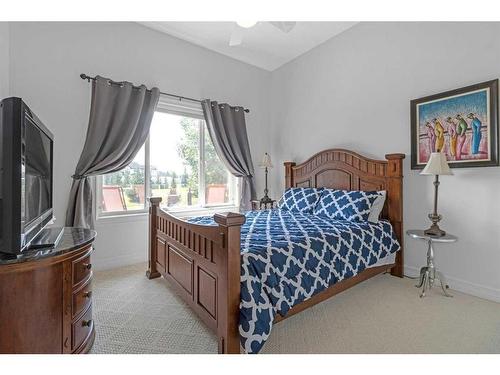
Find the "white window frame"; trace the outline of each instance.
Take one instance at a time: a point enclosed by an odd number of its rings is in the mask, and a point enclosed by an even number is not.
[[[199,201],[204,203],[199,206],[192,206],[168,208],[168,212],[173,213],[180,217],[186,217],[198,215],[211,214],[218,212],[234,211],[239,209],[239,194],[240,178],[236,178],[228,172],[228,175],[233,182],[228,184],[230,192],[234,198],[232,202],[221,204],[212,204],[210,205],[205,203],[205,190],[204,155],[205,139],[206,135],[203,111],[199,102],[182,101],[161,94],[159,101],[155,111],[199,119],[199,132],[200,136],[199,145],[200,149],[199,160]],[[151,195],[150,176],[151,172],[150,167],[150,141],[149,135],[145,142],[145,189],[146,201],[144,209],[121,211],[104,212],[101,205],[102,199],[102,195],[103,175],[97,176],[95,184],[95,209],[97,220],[128,216],[143,216],[147,214],[149,210],[147,200]]]

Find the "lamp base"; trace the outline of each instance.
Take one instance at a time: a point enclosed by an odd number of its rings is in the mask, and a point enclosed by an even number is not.
[[[260,204],[263,205],[270,204],[274,201],[269,197],[268,198],[267,194],[262,198],[260,200]]]
[[[440,237],[446,235],[446,232],[439,228],[438,223],[443,217],[437,213],[438,191],[439,183],[440,185],[439,179],[439,175],[436,174],[434,184],[433,182],[434,188],[434,206],[433,213],[429,214],[428,217],[432,223],[431,227],[423,231],[426,235]]]
[[[423,231],[426,235],[440,237],[446,235],[445,231],[439,228],[438,223],[441,220],[442,216],[440,215],[434,214],[429,214],[428,216],[431,221],[432,221],[432,225],[427,229]]]

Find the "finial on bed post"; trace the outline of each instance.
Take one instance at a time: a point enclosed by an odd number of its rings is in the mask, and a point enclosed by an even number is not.
[[[158,278],[162,275],[157,271],[156,266],[156,242],[157,232],[157,212],[162,199],[161,197],[150,197],[149,200],[150,204],[149,213],[149,220],[148,243],[148,268],[146,272],[146,275],[148,279]]]
[[[405,154],[399,153],[396,153],[392,154],[386,154],[385,157],[387,161],[388,159],[388,167],[389,165],[388,173],[392,176],[398,177],[402,177],[403,163],[403,159],[405,158]]]
[[[247,218],[243,215],[238,213],[229,212],[225,213],[216,213],[214,216],[214,221],[219,224],[223,226],[229,227],[234,226],[240,226],[245,223],[246,219]]]
[[[388,161],[387,168],[387,182],[386,187],[389,205],[388,208],[388,213],[389,219],[393,227],[398,240],[401,246],[401,250],[396,255],[396,265],[391,269],[391,273],[393,276],[404,277],[404,252],[403,223],[403,160],[406,154],[396,153],[394,154],[386,154],[385,157]]]
[[[148,198],[151,204],[151,206],[159,206],[162,200],[162,198],[160,197],[152,197]]]
[[[293,174],[293,170],[292,168],[297,164],[294,162],[284,162],[285,170],[285,188],[289,188],[293,187],[294,181]]]
[[[216,262],[219,269],[220,278],[217,284],[217,300],[218,322],[217,326],[218,348],[218,352],[222,354],[240,354],[240,337],[238,329],[239,317],[240,293],[241,252],[241,226],[245,223],[246,218],[243,214],[229,212],[214,215],[214,220],[219,226],[222,238],[222,249]]]

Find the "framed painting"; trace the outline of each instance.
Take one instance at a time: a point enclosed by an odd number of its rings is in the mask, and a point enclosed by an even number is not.
[[[426,164],[432,152],[443,152],[446,156],[450,167],[476,167],[499,166],[498,152],[498,79],[473,85],[410,101],[411,103],[411,169],[422,169]]]

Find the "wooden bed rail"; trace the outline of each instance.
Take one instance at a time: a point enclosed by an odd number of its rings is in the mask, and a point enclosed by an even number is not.
[[[161,198],[155,197],[149,199],[150,203],[149,216],[149,230],[148,269],[145,275],[150,279],[163,276],[177,289],[178,293],[217,335],[219,353],[240,353],[240,339],[238,330],[240,295],[240,242],[241,226],[245,221],[245,216],[237,213],[214,214],[214,220],[217,225],[200,225],[187,222],[175,217],[160,208]]]

